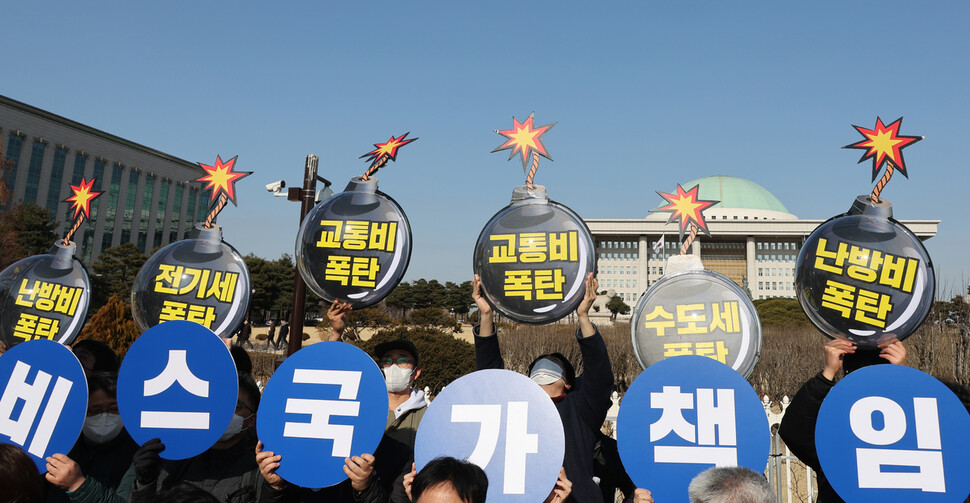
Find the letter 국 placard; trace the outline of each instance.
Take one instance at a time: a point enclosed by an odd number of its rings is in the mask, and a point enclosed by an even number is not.
[[[303,487],[320,488],[338,483],[346,478],[343,468],[345,458],[373,453],[382,437],[388,413],[388,398],[383,375],[372,358],[355,346],[341,342],[322,342],[305,347],[285,360],[275,372],[266,387],[259,408],[257,430],[266,450],[282,456],[277,473],[286,480]]]

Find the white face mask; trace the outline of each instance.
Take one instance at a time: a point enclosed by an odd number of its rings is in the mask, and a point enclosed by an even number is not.
[[[413,371],[413,369],[404,369],[395,364],[389,367],[383,369],[386,383],[387,391],[396,393],[400,392],[408,388],[410,384]]]
[[[105,412],[90,417],[86,417],[83,426],[82,431],[85,437],[91,442],[97,444],[102,444],[110,442],[118,436],[123,427],[122,421],[119,414],[113,414]]]
[[[227,429],[219,439],[218,441],[220,442],[228,440],[237,434],[242,430],[242,426],[246,418],[241,417],[237,414],[233,414]]]

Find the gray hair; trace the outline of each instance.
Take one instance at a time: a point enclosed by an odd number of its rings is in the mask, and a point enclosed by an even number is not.
[[[749,468],[733,466],[735,467],[715,467],[707,469],[696,476],[690,483],[688,489],[690,503],[775,503],[775,497],[765,477]]]

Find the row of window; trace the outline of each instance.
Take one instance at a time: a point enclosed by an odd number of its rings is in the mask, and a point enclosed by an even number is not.
[[[767,289],[774,290],[793,290],[793,283],[787,282],[776,282],[774,281],[770,282],[764,281],[766,282],[758,281],[758,289],[761,290]]]
[[[758,268],[758,276],[795,276],[795,268]]]
[[[153,248],[177,240],[185,189],[184,185],[162,180],[155,195],[155,177],[145,173],[141,207],[136,209],[135,205],[141,173],[129,169],[124,201],[120,204],[124,168],[119,163],[109,167],[105,158],[94,158],[91,177],[97,180],[95,190],[104,191],[105,215],[98,215],[101,201],[97,199],[90,209],[91,222],[98,222],[100,217],[105,221],[99,249],[103,250],[113,245],[115,224],[121,210],[122,215],[120,243],[135,242],[139,250],[146,251],[150,240]],[[69,206],[63,215],[56,215],[62,189],[68,185],[80,185],[91,156],[81,151],[74,153],[70,180],[64,180],[69,160],[69,149],[60,145],[54,148],[50,179],[46,194],[39,194],[44,157],[48,150],[48,142],[38,139],[32,142],[27,166],[27,174],[23,200],[45,207],[60,221],[70,224],[73,220],[73,213]],[[7,136],[6,163],[3,179],[9,190],[13,190],[25,140],[25,135],[12,132]],[[186,230],[193,222],[205,219],[207,193],[190,186],[187,199]],[[80,239],[83,261],[89,264],[94,246],[95,225],[87,225]],[[150,216],[153,205],[156,210],[154,235],[148,236]],[[166,208],[173,193],[172,208],[166,219]],[[132,240],[133,224],[137,220],[136,235]],[[165,229],[167,223],[169,229],[166,236]]]

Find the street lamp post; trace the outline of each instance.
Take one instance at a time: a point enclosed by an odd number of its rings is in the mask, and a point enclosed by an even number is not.
[[[287,352],[287,357],[302,348],[304,320],[306,285],[296,265],[294,271],[293,304],[290,317],[290,331]],[[289,188],[287,200],[301,202],[300,225],[315,203],[315,193],[319,157],[309,153],[306,158],[304,177],[302,189],[294,187]]]

